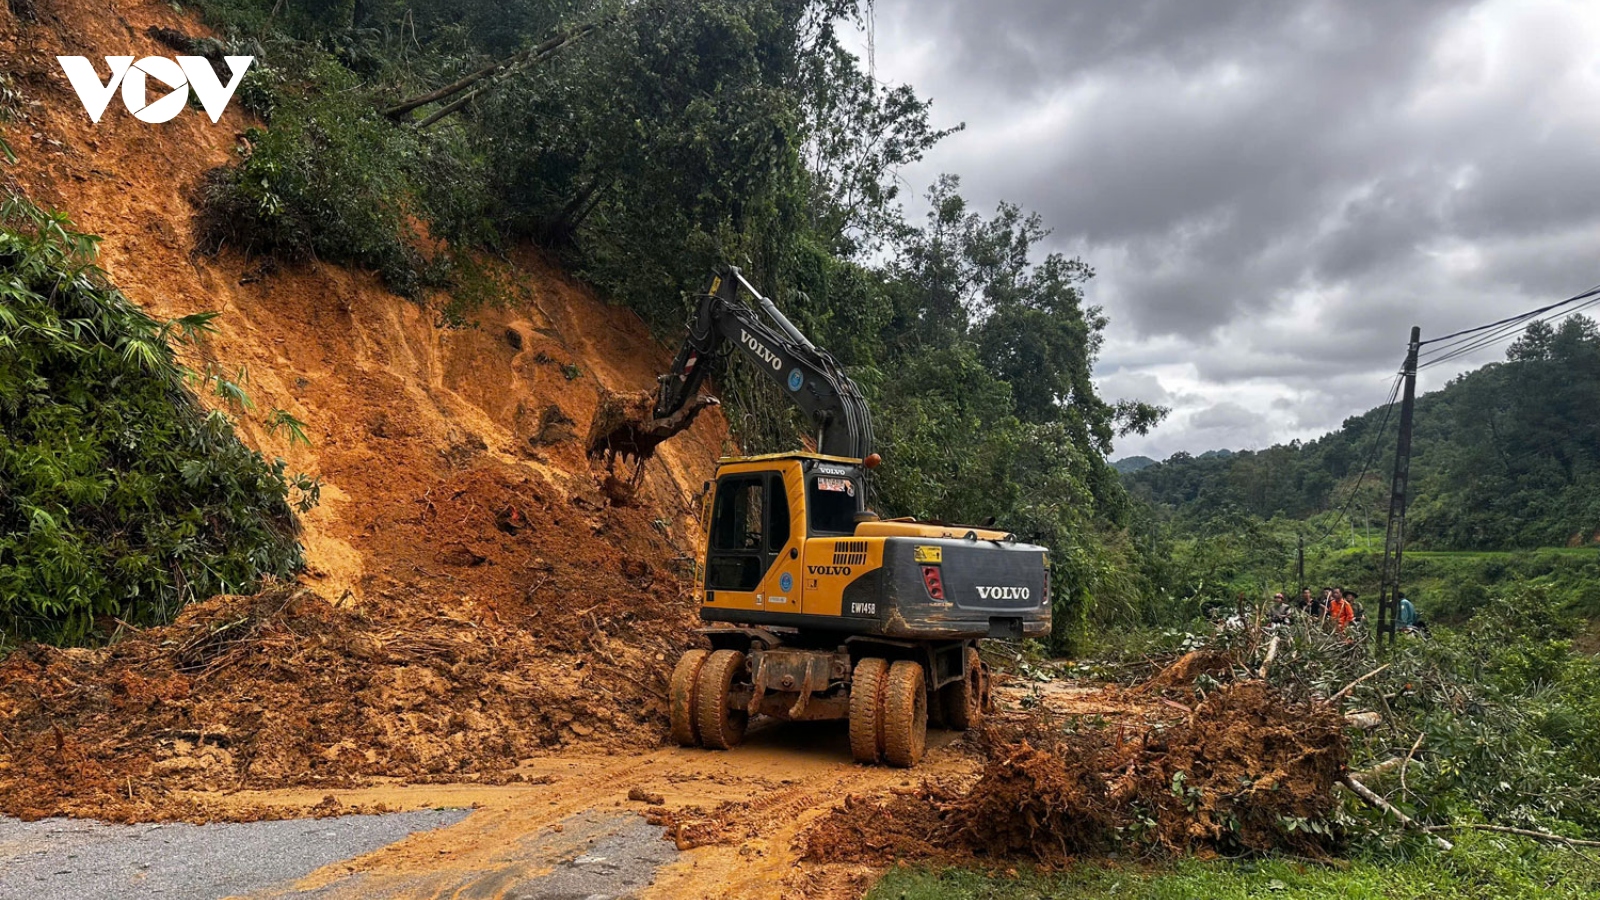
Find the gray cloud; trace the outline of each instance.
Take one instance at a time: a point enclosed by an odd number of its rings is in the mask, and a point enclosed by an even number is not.
[[[1113,319],[1099,375],[1109,395],[1144,385],[1176,399],[1173,418],[1149,437],[1130,439],[1118,451],[1154,455],[1209,449],[1221,433],[1252,447],[1315,434],[1383,399],[1410,324],[1437,335],[1565,296],[1600,280],[1600,69],[1592,51],[1600,40],[1600,8],[1583,0],[1306,0],[1135,0],[1062,3],[1055,0],[878,0],[878,77],[911,83],[934,100],[936,118],[970,124],[904,177],[915,186],[946,170],[962,174],[965,194],[980,209],[1005,198],[1040,212],[1055,229],[1053,247],[1082,257],[1099,271],[1091,296]],[[1221,429],[1201,427],[1225,402],[1265,415]],[[1463,369],[1495,358],[1490,350],[1459,362]],[[1451,373],[1432,371],[1427,385],[1437,386]]]
[[[1249,410],[1235,403],[1223,402],[1192,414],[1189,419],[1190,425],[1200,431],[1223,429],[1237,430],[1258,425],[1265,418],[1260,414]]]

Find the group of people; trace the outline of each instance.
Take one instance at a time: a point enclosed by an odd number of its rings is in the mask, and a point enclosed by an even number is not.
[[[1366,622],[1366,615],[1356,590],[1340,587],[1325,587],[1317,597],[1309,587],[1302,589],[1300,596],[1294,601],[1288,600],[1283,592],[1276,593],[1270,616],[1271,622],[1287,624],[1297,617],[1303,617],[1325,625],[1330,624],[1339,632],[1343,633],[1353,625]],[[1397,629],[1407,632],[1425,632],[1426,628],[1411,600],[1402,595],[1398,602]]]
[[[1303,589],[1296,601],[1290,602],[1282,591],[1274,595],[1274,603],[1270,616],[1272,621],[1286,624],[1299,615],[1321,623],[1330,624],[1340,632],[1346,631],[1352,624],[1366,621],[1365,610],[1358,600],[1358,592],[1352,589],[1337,587],[1325,587],[1320,596],[1315,596],[1310,587]]]

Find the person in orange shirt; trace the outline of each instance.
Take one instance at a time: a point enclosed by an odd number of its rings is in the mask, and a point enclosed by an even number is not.
[[[1355,619],[1354,609],[1350,601],[1346,599],[1342,590],[1337,588],[1333,592],[1333,597],[1330,603],[1328,613],[1329,617],[1334,623],[1338,631],[1344,632],[1349,624]]]

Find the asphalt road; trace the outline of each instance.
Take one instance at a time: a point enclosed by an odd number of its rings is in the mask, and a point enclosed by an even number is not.
[[[432,810],[407,813],[235,824],[106,825],[79,820],[51,819],[28,823],[0,818],[0,900],[125,900],[129,898],[161,898],[165,900],[209,900],[286,886],[324,865],[377,850],[410,834],[454,824],[469,815],[467,810]]]
[[[378,868],[341,876],[314,890],[298,891],[295,883],[323,866],[371,853],[415,833],[450,826],[468,817],[467,810],[431,810],[406,813],[236,824],[106,825],[78,820],[52,819],[29,823],[0,818],[0,900],[127,900],[131,898],[202,900],[241,896],[267,900],[348,900],[352,898],[491,896],[517,900],[608,900],[630,896],[653,882],[657,869],[677,856],[673,845],[634,812],[587,810],[564,820],[561,831],[546,831],[503,847],[494,868],[408,876]]]

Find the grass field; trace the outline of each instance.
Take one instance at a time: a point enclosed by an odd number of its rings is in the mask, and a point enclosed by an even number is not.
[[[1059,873],[988,873],[970,870],[901,868],[890,871],[868,895],[869,900],[1093,900],[1328,900],[1536,900],[1573,900],[1600,897],[1600,860],[1579,852],[1479,834],[1465,834],[1451,853],[1432,853],[1402,861],[1358,861],[1336,865],[1279,859],[1240,862],[1187,860],[1164,864],[1138,865],[1087,864]]]

